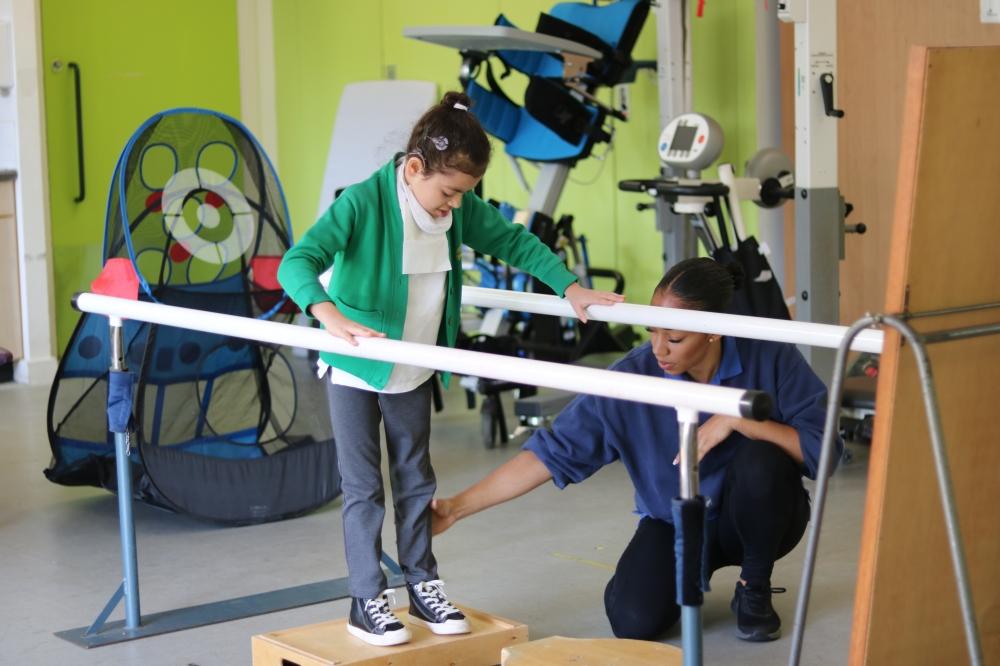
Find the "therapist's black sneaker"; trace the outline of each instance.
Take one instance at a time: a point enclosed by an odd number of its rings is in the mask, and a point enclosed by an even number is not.
[[[392,612],[388,598],[393,592],[386,590],[374,599],[352,598],[351,608],[347,626],[348,632],[369,644],[379,646],[390,646],[402,644],[408,642],[411,637],[410,632]]]
[[[772,593],[784,593],[786,588],[772,588],[769,584],[749,583],[745,585],[738,580],[731,604],[732,611],[736,614],[737,626],[737,637],[746,641],[761,642],[776,640],[781,634],[781,621],[772,604]]]
[[[407,585],[410,600],[409,615],[412,622],[428,627],[435,634],[449,635],[469,633],[471,629],[469,622],[465,615],[448,601],[445,594],[443,580],[432,580]]]

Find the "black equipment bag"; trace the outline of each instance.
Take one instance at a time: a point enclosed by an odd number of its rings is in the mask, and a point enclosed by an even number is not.
[[[753,236],[741,239],[733,224],[733,235],[737,242],[735,251],[731,249],[727,231],[725,216],[717,205],[718,214],[717,218],[722,244],[713,250],[712,255],[715,260],[725,265],[736,263],[741,267],[744,274],[743,284],[734,293],[729,313],[789,320],[791,317],[780,286],[771,269],[768,259],[761,251],[757,241]]]

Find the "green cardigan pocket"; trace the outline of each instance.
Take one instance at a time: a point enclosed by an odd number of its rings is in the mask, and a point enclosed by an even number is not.
[[[344,316],[354,322],[375,330],[380,332],[384,332],[384,313],[380,310],[366,310],[355,307],[349,304],[338,296],[334,296],[334,303]]]

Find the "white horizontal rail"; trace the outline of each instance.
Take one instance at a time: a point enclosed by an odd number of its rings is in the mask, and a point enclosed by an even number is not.
[[[533,360],[378,338],[358,338],[358,345],[354,346],[319,329],[81,292],[74,300],[75,308],[85,312],[271,343],[435,369],[470,375],[670,407],[680,410],[749,417],[756,411],[758,417],[765,417],[760,411],[771,402],[768,396],[760,392]]]
[[[847,331],[845,326],[716,313],[627,303],[621,303],[611,306],[591,305],[587,311],[592,319],[609,322],[669,329],[709,333],[822,347],[838,348]],[[567,300],[549,295],[465,286],[462,295],[462,305],[510,310],[575,318],[576,314]],[[873,329],[860,332],[851,345],[852,350],[881,354],[883,346],[884,331]]]

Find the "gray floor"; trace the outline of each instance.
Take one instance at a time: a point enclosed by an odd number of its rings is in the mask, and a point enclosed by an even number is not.
[[[0,612],[0,662],[14,664],[121,664],[206,666],[250,663],[250,636],[345,616],[348,603],[338,601],[86,651],[54,636],[53,632],[90,624],[121,580],[115,497],[95,488],[70,488],[52,485],[41,475],[50,458],[45,425],[47,389],[0,384],[0,587],[3,591]],[[602,606],[603,588],[634,527],[629,483],[620,464],[601,471],[585,484],[560,492],[549,484],[520,499],[465,521],[435,541],[435,551],[451,596],[461,603],[529,624],[532,636],[610,637]],[[136,507],[142,611],[151,613],[345,575],[338,501],[321,511],[296,520],[242,528],[216,528],[142,505]],[[868,452],[856,447],[854,463],[840,469],[832,484],[803,664],[838,664],[846,662]],[[771,644],[748,644],[735,639],[729,604],[736,569],[718,571],[704,608],[706,662],[712,664],[777,664],[787,660],[790,628],[804,548],[803,543],[776,567],[773,583],[790,589],[774,600],[785,622],[786,637]],[[445,412],[435,416],[433,455],[442,494],[457,492],[514,454],[517,448],[485,449],[479,442],[479,413],[466,410],[461,391],[450,391]],[[665,640],[679,645],[677,630]]]

